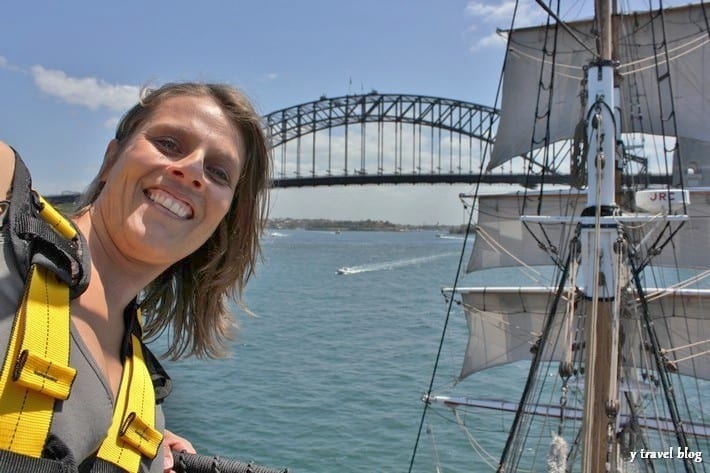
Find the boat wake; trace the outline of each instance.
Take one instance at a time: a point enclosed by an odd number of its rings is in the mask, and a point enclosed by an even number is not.
[[[339,275],[349,275],[367,272],[390,270],[402,267],[424,263],[456,254],[455,251],[441,254],[422,257],[399,260],[348,267],[348,266],[339,268],[335,273]]]
[[[459,236],[448,234],[437,234],[437,237],[441,239],[452,240],[464,240],[464,238],[463,236]]]

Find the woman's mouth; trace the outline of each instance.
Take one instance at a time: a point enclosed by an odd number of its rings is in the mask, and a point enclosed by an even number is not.
[[[182,219],[191,219],[194,214],[193,210],[190,205],[167,192],[159,189],[148,189],[144,191],[144,193],[148,199],[164,208],[176,216]]]

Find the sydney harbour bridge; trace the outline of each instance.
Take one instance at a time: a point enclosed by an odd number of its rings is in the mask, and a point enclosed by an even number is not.
[[[271,136],[274,164],[273,187],[297,187],[329,185],[423,183],[473,183],[480,175],[481,163],[488,153],[498,117],[497,111],[490,107],[452,99],[414,95],[394,94],[372,93],[331,98],[326,97],[273,112],[264,117]],[[515,176],[499,176],[490,179],[515,182]]]

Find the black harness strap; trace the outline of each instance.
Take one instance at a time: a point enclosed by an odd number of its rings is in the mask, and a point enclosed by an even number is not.
[[[82,250],[87,244],[79,232],[74,240],[70,241],[58,235],[50,225],[38,215],[42,206],[36,193],[32,191],[30,174],[18,153],[15,150],[15,170],[8,214],[9,235],[20,274],[26,274],[32,264],[37,264],[51,271],[70,287],[71,298],[75,298],[85,290],[89,281],[89,271],[90,265],[88,252]]]

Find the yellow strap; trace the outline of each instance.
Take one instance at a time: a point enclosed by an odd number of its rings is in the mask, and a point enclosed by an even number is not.
[[[75,239],[77,232],[68,220],[65,218],[40,195],[38,195],[41,205],[41,209],[39,212],[40,216],[48,223],[59,233],[66,238],[70,240]]]
[[[153,460],[157,454],[162,438],[162,433],[155,429],[155,396],[151,378],[143,358],[142,348],[139,338],[131,334],[132,350],[133,354],[125,359],[122,377],[114,411],[112,423],[107,437],[102,444],[98,452],[97,457],[120,467],[129,472],[137,472],[140,464],[141,454]]]
[[[15,318],[8,348],[0,376],[0,449],[40,458],[51,424],[55,401],[68,399],[76,371],[69,366],[70,338],[69,288],[44,267],[32,265],[22,301]],[[151,458],[155,458],[163,435],[155,429],[155,397],[151,377],[143,358],[142,346],[139,338],[131,334],[132,354],[124,360],[122,378],[109,432],[98,452],[98,457],[110,462],[131,473],[139,471],[141,454]],[[74,239],[76,231],[67,220],[40,196],[43,207],[39,214],[65,238]]]
[[[76,373],[69,365],[69,288],[43,267],[33,266],[30,271],[28,284],[15,320],[8,349],[0,378],[0,449],[6,450],[34,457],[40,457],[50,427],[55,400],[67,398]]]

